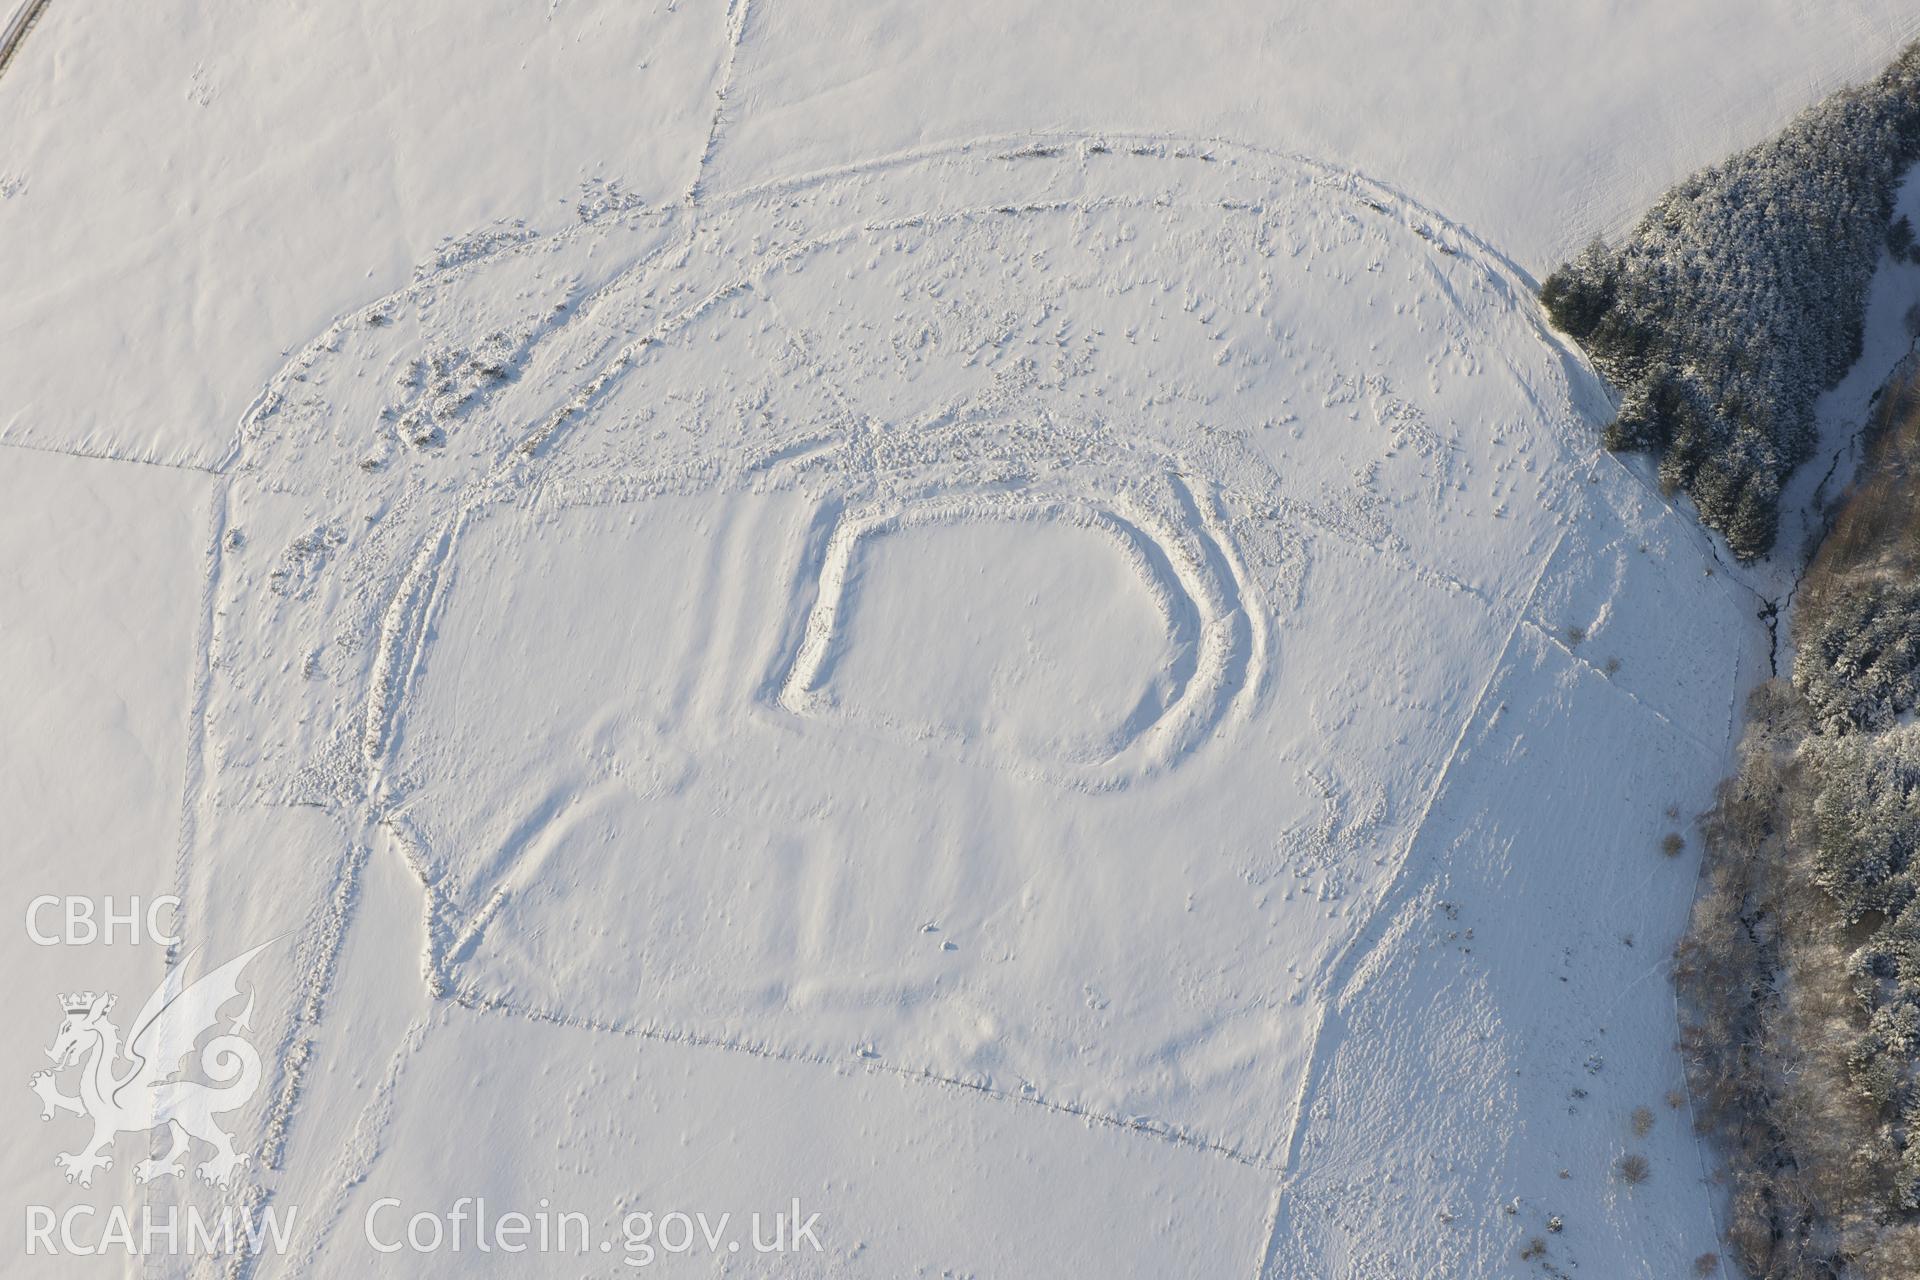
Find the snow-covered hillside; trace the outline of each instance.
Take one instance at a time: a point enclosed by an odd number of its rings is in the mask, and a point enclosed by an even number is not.
[[[1920,12],[1900,0],[1587,0],[1543,6],[1466,2],[1262,5],[992,1],[961,6],[701,0],[318,4],[296,0],[212,7],[175,0],[131,6],[54,2],[0,82],[0,277],[9,283],[0,322],[0,438],[209,466],[226,459],[238,415],[290,348],[343,312],[397,287],[442,244],[501,218],[553,230],[571,218],[583,182],[599,180],[656,205],[975,139],[1052,129],[1149,131],[1262,145],[1361,171],[1458,219],[1537,275],[1601,232],[1620,229],[1686,172],[1772,134],[1787,117],[1843,83],[1869,76],[1920,29]]]
[[[240,1269],[259,1276],[557,1274],[558,1259],[372,1251],[362,1228],[380,1201],[749,1212],[800,1200],[823,1220],[821,1254],[659,1258],[682,1273],[864,1275],[1673,1276],[1716,1247],[1715,1199],[1682,1107],[1666,956],[1686,913],[1693,861],[1660,854],[1724,773],[1741,693],[1767,666],[1755,602],[1692,522],[1597,444],[1608,406],[1592,371],[1545,329],[1524,270],[1631,216],[1671,179],[1883,61],[1920,21],[1893,4],[1379,8],[1336,24],[1317,10],[796,8],[764,3],[505,7],[112,9],[56,0],[0,85],[0,663],[11,918],[37,894],[181,894],[183,946],[225,959],[263,941],[252,1022],[269,1069],[236,1128],[259,1165],[229,1189],[132,1178],[137,1135],[85,1189],[57,1175],[81,1121],[39,1125],[24,1087],[0,1175],[10,1205],[297,1205],[292,1247]],[[10,1070],[42,1070],[60,992],[112,986],[132,1006],[159,977],[158,948],[36,947],[16,935]],[[177,1275],[226,1263],[61,1256],[48,1273]],[[1629,1151],[1648,1161],[1645,1186],[1615,1176]]]

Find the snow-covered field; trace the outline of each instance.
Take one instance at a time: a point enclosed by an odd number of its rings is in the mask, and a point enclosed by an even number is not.
[[[1768,666],[1755,598],[1689,518],[1596,444],[1603,388],[1542,323],[1526,273],[1632,215],[1670,182],[1887,59],[1920,19],[1894,3],[1367,7],[720,5],[101,6],[55,0],[0,81],[0,803],[10,919],[41,895],[179,895],[181,945],[217,962],[274,939],[248,971],[264,1083],[229,1126],[256,1161],[225,1188],[133,1177],[139,1134],[82,1188],[53,1165],[87,1130],[28,1094],[68,990],[116,990],[122,1024],[162,973],[161,947],[6,944],[17,1109],[0,1177],[16,1225],[37,1206],[269,1204],[298,1210],[290,1247],[238,1270],[263,1276],[572,1274],[570,1257],[374,1250],[364,1226],[482,1196],[495,1210],[818,1211],[822,1252],[658,1255],[685,1275],[1677,1276],[1717,1245],[1716,1201],[1684,1110],[1666,957],[1685,916],[1694,862],[1660,855],[1724,773],[1741,694]],[[225,1274],[226,1259],[36,1256],[34,1274]],[[1631,1189],[1612,1170],[1631,1150],[1652,1175]]]

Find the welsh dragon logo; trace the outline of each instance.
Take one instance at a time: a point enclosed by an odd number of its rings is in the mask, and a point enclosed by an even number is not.
[[[261,1062],[255,1048],[239,1034],[250,1029],[254,993],[249,989],[245,1008],[231,1019],[227,1032],[209,1040],[199,1054],[200,1071],[213,1083],[175,1078],[202,1036],[216,1025],[221,1009],[239,994],[240,971],[269,943],[256,947],[187,986],[184,976],[196,952],[171,969],[142,1007],[124,1044],[110,1015],[116,999],[111,993],[82,992],[61,998],[64,1019],[48,1053],[56,1067],[35,1073],[30,1084],[42,1103],[44,1121],[60,1110],[90,1118],[95,1126],[91,1140],[82,1150],[55,1157],[67,1180],[87,1187],[98,1169],[112,1167],[112,1149],[119,1133],[169,1129],[171,1147],[162,1157],[142,1159],[133,1170],[141,1183],[183,1174],[194,1140],[212,1146],[213,1154],[195,1167],[198,1177],[224,1188],[250,1157],[236,1152],[231,1137],[214,1118],[246,1104],[261,1081]],[[55,1076],[78,1065],[78,1096],[62,1094]]]

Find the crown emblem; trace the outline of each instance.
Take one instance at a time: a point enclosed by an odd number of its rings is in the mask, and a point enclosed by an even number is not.
[[[179,969],[167,975],[145,1002],[125,1042],[109,1017],[117,998],[105,990],[62,992],[57,997],[65,1016],[46,1054],[51,1064],[30,1078],[44,1120],[62,1111],[92,1119],[92,1137],[85,1146],[56,1158],[68,1181],[86,1188],[100,1170],[112,1166],[116,1139],[124,1133],[141,1134],[147,1154],[132,1170],[139,1181],[187,1174],[187,1156],[195,1142],[214,1148],[212,1156],[192,1167],[199,1179],[228,1188],[251,1156],[235,1147],[233,1137],[215,1117],[242,1107],[264,1083],[259,1052],[240,1032],[250,1029],[254,993],[247,991],[247,1010],[227,1022],[219,1014],[242,994],[240,973],[267,944],[262,944],[184,984]],[[199,1079],[169,1080],[197,1049]],[[77,1096],[62,1092],[57,1076],[76,1071],[81,1086]],[[173,1143],[163,1155],[157,1137],[166,1130]],[[118,1064],[122,1054],[133,1064],[123,1070]]]

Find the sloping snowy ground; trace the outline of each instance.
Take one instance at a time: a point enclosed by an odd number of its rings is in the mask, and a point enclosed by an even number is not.
[[[1620,222],[1680,171],[1763,132],[1838,76],[1871,70],[1916,20],[1880,7],[1567,8],[1468,42],[1499,15],[1433,13],[1345,37],[1303,17],[1259,40],[1226,19],[1163,21],[1124,41],[1067,11],[1024,27],[993,12],[843,20],[831,53],[777,6],[557,7],[489,18],[265,8],[204,19],[56,4],[0,86],[0,271],[0,417],[9,443],[189,462],[215,474],[3,449],[12,507],[3,594],[8,753],[101,791],[16,784],[0,813],[58,865],[8,862],[13,918],[33,892],[186,893],[185,930],[217,956],[290,932],[260,963],[259,1027],[276,1069],[245,1120],[275,1204],[299,1204],[307,1231],[264,1275],[363,1274],[360,1216],[379,1195],[754,1210],[800,1196],[827,1224],[819,1274],[1462,1275],[1669,1275],[1714,1244],[1713,1199],[1682,1113],[1664,958],[1684,914],[1692,864],[1657,852],[1721,776],[1739,693],[1765,666],[1755,606],[1690,523],[1594,446],[1599,387],[1543,330],[1517,271],[1569,228]],[[37,951],[3,1070],[35,1069],[57,990],[148,980],[135,959]],[[29,1129],[5,1164],[9,1202],[136,1199],[120,1169],[86,1193],[58,1183],[50,1140]],[[1600,31],[1634,49],[1579,85],[1589,110],[1536,110],[1546,55]],[[477,1259],[401,1255],[389,1274],[469,1274]],[[1563,217],[1548,162],[1600,175]],[[1627,1149],[1647,1154],[1655,1181],[1631,1194],[1608,1171]],[[1465,209],[1498,249],[1399,192]],[[155,1183],[153,1203],[211,1193]]]
[[[28,1202],[64,1209],[103,1197],[66,1186],[51,1163],[56,1151],[70,1149],[37,1120],[37,1105],[23,1087],[30,1074],[49,1065],[43,1053],[59,1023],[61,994],[111,983],[137,1001],[161,976],[161,949],[100,948],[95,967],[79,966],[71,949],[32,945],[23,932],[29,902],[40,894],[114,895],[124,912],[126,895],[164,893],[171,880],[189,729],[188,686],[179,676],[195,664],[193,630],[180,624],[180,601],[193,598],[204,571],[210,477],[190,471],[120,464],[15,449],[0,463],[0,670],[6,673],[0,700],[0,813],[5,815],[6,984],[0,990],[0,1014],[15,1031],[3,1054],[6,1079],[17,1090],[0,1154],[0,1182],[14,1224]],[[56,930],[60,913],[49,912],[40,924]],[[116,1181],[104,1189],[119,1197],[129,1186]],[[17,1253],[22,1239],[10,1234],[5,1247]],[[79,1274],[107,1274],[97,1265]]]
[[[557,228],[592,180],[657,205],[929,146],[1042,129],[1131,129],[1264,144],[1354,167],[1449,213],[1537,275],[1600,231],[1619,229],[1686,172],[1770,134],[1797,109],[1875,70],[1920,29],[1920,13],[1902,0],[1582,0],[1545,5],[1426,3],[1213,5],[986,0],[968,5],[567,0],[548,3],[202,5],[179,0],[124,6],[58,0],[0,81],[0,382],[0,438],[210,466],[228,457],[237,416],[290,347],[360,301],[392,291],[441,244],[498,218]]]
[[[555,236],[493,236],[334,325],[293,361],[250,415],[213,538],[211,664],[184,888],[198,928],[226,941],[303,925],[279,971],[304,996],[280,1025],[296,1065],[260,1121],[282,1150],[282,1199],[340,1215],[328,1262],[362,1249],[343,1200],[392,1178],[452,1200],[471,1165],[431,1166],[407,1133],[470,1123],[470,1096],[435,1074],[441,1037],[519,1042],[544,1025],[607,1076],[690,1050],[761,1060],[835,1098],[844,1079],[910,1084],[966,1134],[982,1106],[1187,1150],[1259,1205],[1218,1246],[1285,1274],[1396,1274],[1431,1256],[1490,1275],[1539,1224],[1496,1209],[1514,1198],[1586,1226],[1556,1243],[1586,1264],[1651,1275],[1712,1245],[1712,1214],[1682,1122],[1668,1121],[1658,1203],[1618,1206],[1608,1180],[1630,1110],[1675,1087],[1663,951],[1684,907],[1685,876],[1656,853],[1668,802],[1694,803],[1720,768],[1742,671],[1725,644],[1752,610],[1689,525],[1593,448],[1573,401],[1597,388],[1544,334],[1521,283],[1459,228],[1347,174],[1243,149],[1105,134],[1020,139],[771,186],[684,212],[610,211]],[[811,1174],[841,1217],[833,1270],[990,1266],[840,1186],[829,1167]],[[407,867],[418,952],[390,943],[356,965],[335,954],[374,863]],[[574,1138],[525,1136],[503,1162],[606,1177],[616,1121]],[[268,901],[251,891],[284,806],[310,815]],[[1368,1158],[1402,1168],[1404,1194],[1355,1183]],[[390,1066],[366,1108],[367,1075],[328,1069],[340,1056]],[[327,1007],[389,1030],[332,1039]],[[1374,1130],[1382,1096],[1429,1119]],[[941,1201],[987,1230],[992,1204]],[[1446,946],[1461,912],[1483,941]],[[1602,1080],[1609,1034],[1629,1047]],[[474,1014],[431,1012],[429,990]]]

